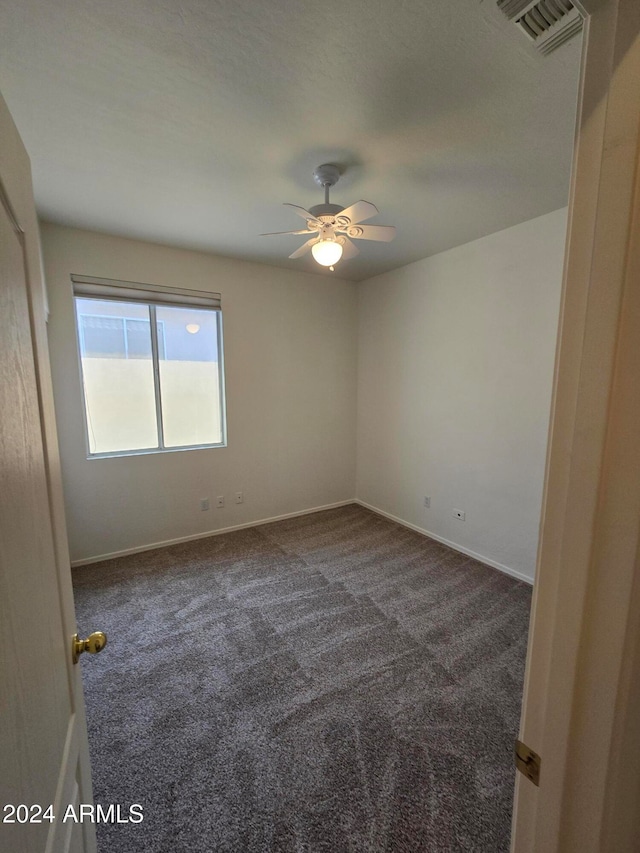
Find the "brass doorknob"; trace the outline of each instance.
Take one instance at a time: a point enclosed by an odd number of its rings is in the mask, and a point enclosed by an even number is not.
[[[76,632],[72,639],[72,655],[74,664],[78,662],[79,657],[83,652],[87,652],[91,654],[97,654],[104,648],[107,643],[107,635],[102,632],[98,631],[90,634],[85,640],[81,640]]]

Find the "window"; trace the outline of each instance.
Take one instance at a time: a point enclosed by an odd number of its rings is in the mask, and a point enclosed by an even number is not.
[[[72,275],[89,457],[225,446],[225,428],[220,295]]]

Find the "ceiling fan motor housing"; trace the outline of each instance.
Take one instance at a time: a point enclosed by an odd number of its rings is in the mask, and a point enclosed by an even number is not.
[[[313,217],[318,218],[325,216],[334,217],[345,209],[344,207],[336,204],[328,203],[320,203],[322,204],[315,205],[309,208],[309,213],[313,215]]]

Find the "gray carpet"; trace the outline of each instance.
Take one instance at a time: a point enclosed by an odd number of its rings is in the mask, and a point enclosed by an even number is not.
[[[143,823],[98,825],[100,853],[348,853],[424,853],[508,850],[513,786],[512,751],[519,718],[530,599],[530,587],[355,505],[79,568],[73,573],[80,630],[104,629],[110,644],[101,655],[83,662],[96,802],[143,805]]]

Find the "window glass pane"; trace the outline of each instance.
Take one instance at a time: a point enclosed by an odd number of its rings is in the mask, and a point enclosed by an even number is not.
[[[127,318],[125,321],[125,327],[127,350],[126,357],[131,358],[151,358],[151,347],[150,324],[148,316],[146,319],[135,319]],[[144,310],[149,312],[145,305]]]
[[[89,445],[91,454],[154,448],[158,446],[153,369],[151,349],[149,310],[147,306],[130,303],[76,298],[76,307]]]
[[[84,353],[87,357],[108,358],[122,358],[126,356],[126,340],[124,323],[121,318],[116,317],[85,315],[80,315],[80,331],[84,344]]]
[[[221,443],[222,439],[219,375],[218,313],[214,311],[158,306],[156,312],[158,327],[159,370],[165,447],[173,447]]]

